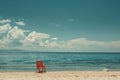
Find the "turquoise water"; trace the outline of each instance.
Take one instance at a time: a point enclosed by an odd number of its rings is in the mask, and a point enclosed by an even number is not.
[[[36,67],[36,60],[42,60],[45,65],[46,65],[47,71],[78,71],[98,71],[103,69],[104,68],[108,68],[110,70],[119,70],[120,72],[120,53],[107,53],[97,52],[91,53],[93,52],[87,53],[83,52],[18,52],[2,52],[1,50],[0,55],[0,71],[35,71]]]

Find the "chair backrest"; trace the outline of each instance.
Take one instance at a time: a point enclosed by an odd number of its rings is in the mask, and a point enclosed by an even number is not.
[[[36,66],[37,68],[42,67],[44,66],[42,61],[36,61]]]

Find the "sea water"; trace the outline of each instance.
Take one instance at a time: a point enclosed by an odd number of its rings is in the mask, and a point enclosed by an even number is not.
[[[112,71],[120,71],[120,53],[108,52],[26,52],[22,51],[12,52],[6,51],[8,52],[2,52],[1,50],[0,55],[0,71],[35,71],[36,67],[36,61],[41,59],[46,66],[47,71],[100,71],[106,68]]]

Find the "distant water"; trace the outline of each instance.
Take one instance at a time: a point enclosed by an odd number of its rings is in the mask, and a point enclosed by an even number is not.
[[[83,52],[84,53],[80,52],[2,52],[1,50],[0,55],[0,71],[35,71],[36,67],[36,60],[43,60],[44,64],[46,65],[47,71],[78,71],[96,71],[103,70],[103,68],[108,68],[110,70],[119,70],[120,72],[120,53],[109,53],[93,52],[95,53],[89,52],[91,53]]]

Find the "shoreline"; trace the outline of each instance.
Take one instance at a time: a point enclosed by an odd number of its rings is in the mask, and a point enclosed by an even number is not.
[[[43,73],[27,72],[0,72],[0,80],[119,80],[120,78],[120,71],[111,71],[107,72],[103,71],[53,71],[51,72],[50,70],[49,72]]]

